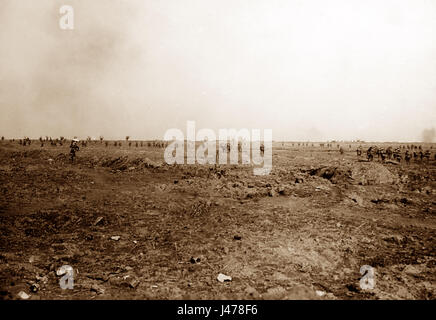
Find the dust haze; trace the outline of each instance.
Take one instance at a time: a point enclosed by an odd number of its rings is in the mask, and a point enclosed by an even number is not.
[[[436,136],[436,132],[434,128],[430,128],[432,129],[424,129],[422,133],[422,141],[426,143],[433,143],[435,140]]]
[[[1,3],[0,57],[2,61],[0,68],[1,94],[0,99],[2,136],[13,137],[65,136],[121,138],[127,135],[139,139],[161,139],[166,130],[173,127],[184,129],[187,120],[195,120],[200,126],[217,130],[221,128],[272,128],[275,140],[313,140],[420,141],[422,128],[432,128],[436,122],[436,3],[432,1],[333,1],[327,4],[322,1],[247,1],[157,1],[72,0],[67,3],[75,9],[75,30],[59,29],[59,9],[63,2],[50,0],[6,0]]]

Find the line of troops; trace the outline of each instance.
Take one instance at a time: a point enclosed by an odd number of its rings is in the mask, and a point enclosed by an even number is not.
[[[41,136],[39,139],[40,145],[42,148],[46,144],[56,147],[57,145],[62,146],[67,143],[67,140],[63,137],[53,139],[50,137],[42,138]],[[160,148],[164,148],[168,146],[168,142],[158,141],[148,141],[147,144],[148,147]],[[24,146],[31,145],[32,141],[30,138],[26,137],[18,140],[18,144]],[[145,143],[142,141],[137,141],[133,142],[128,140],[127,143],[130,148],[134,143],[136,147],[143,147]],[[79,141],[82,147],[87,147],[92,141],[97,144],[97,140],[93,140],[89,139]],[[122,146],[122,142],[118,141],[114,141],[114,146]],[[104,141],[107,148],[109,145],[109,141]],[[12,139],[11,142],[15,142],[15,139]],[[103,139],[100,139],[100,142],[103,143]],[[4,137],[2,137],[2,141],[5,141]],[[78,144],[78,141],[75,143]]]
[[[366,154],[368,161],[373,161],[375,156],[383,162],[387,159],[390,160],[395,160],[401,163],[403,156],[400,146],[395,148],[391,147],[386,148],[375,146],[371,146],[367,149]],[[425,160],[429,161],[431,157],[431,151],[429,150],[423,151],[421,146],[409,146],[405,147],[403,145],[403,149],[407,148],[404,153],[404,159],[408,164],[413,157],[414,162],[420,160],[421,162]],[[361,145],[356,150],[358,158],[362,156],[363,151]],[[436,160],[436,153],[433,158]]]

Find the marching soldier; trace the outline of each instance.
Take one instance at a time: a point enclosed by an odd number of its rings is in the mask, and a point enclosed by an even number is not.
[[[410,163],[411,155],[409,152],[409,150],[406,150],[405,155],[405,160],[408,165]]]
[[[386,157],[384,148],[379,148],[378,151],[378,155],[380,159],[381,157],[382,162],[384,162]]]
[[[402,157],[401,154],[401,149],[397,147],[394,151],[393,154],[394,159],[398,161],[399,162],[401,162]]]
[[[80,141],[78,139],[74,139],[71,141],[70,148],[70,155],[71,161],[73,164],[76,156],[76,152],[79,151],[79,147],[76,143]]]
[[[392,158],[393,150],[392,152],[392,147],[389,146],[386,151],[387,158],[390,159]]]
[[[367,151],[367,157],[368,161],[373,161],[373,148],[371,145]]]
[[[426,150],[426,152],[424,154],[424,158],[428,159],[427,160],[427,162],[430,160],[431,154],[430,150]]]

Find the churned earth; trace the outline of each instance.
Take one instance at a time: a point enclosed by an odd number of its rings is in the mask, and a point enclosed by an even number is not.
[[[405,164],[369,162],[355,156],[355,145],[340,154],[337,148],[293,147],[289,144],[275,143],[273,150],[273,170],[269,176],[255,176],[249,165],[168,165],[163,163],[163,149],[149,147],[107,146],[99,142],[80,149],[76,164],[69,163],[67,147],[40,146],[35,142],[25,147],[11,142],[0,142],[0,299],[19,299],[18,292],[24,292],[32,299],[436,299],[436,197],[436,164],[434,160]],[[58,271],[65,264],[74,269],[74,289],[60,288]],[[373,289],[362,289],[360,268],[365,265],[375,268]],[[231,277],[231,281],[219,282],[216,277],[221,273]]]

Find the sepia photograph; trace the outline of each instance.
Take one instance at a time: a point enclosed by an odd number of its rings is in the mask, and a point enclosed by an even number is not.
[[[0,300],[72,300],[163,301],[176,303],[166,310],[176,318],[186,316],[257,319],[269,317],[261,302],[307,300],[436,300],[436,0],[59,0],[0,0]]]

